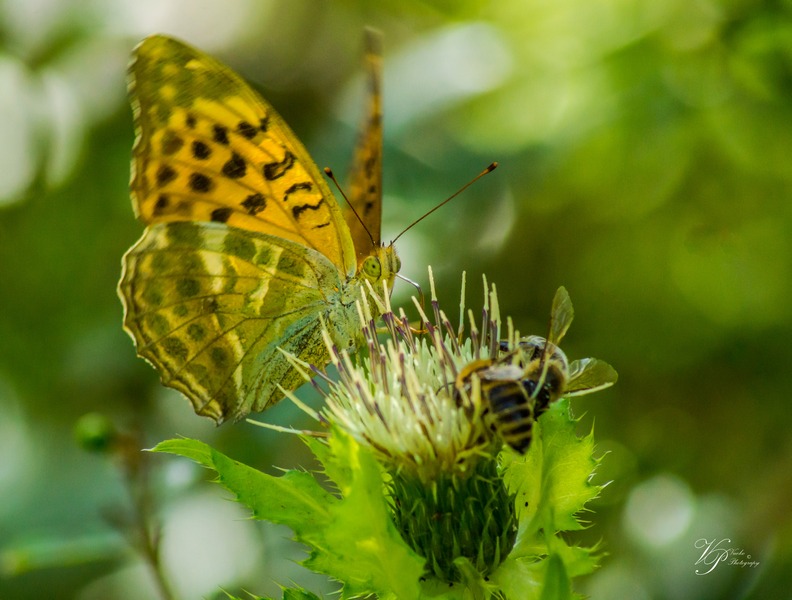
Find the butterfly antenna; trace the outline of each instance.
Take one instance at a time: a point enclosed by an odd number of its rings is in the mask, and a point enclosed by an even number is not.
[[[376,242],[360,216],[352,204],[347,197],[336,178],[331,168],[325,166],[324,171],[327,177],[331,179],[353,213],[361,225],[368,235],[371,241],[373,247],[378,246]]]
[[[493,162],[483,171],[459,189],[459,190],[442,202],[414,221],[403,230],[393,239],[391,243],[395,243],[402,235],[431,214],[449,202],[465,190],[482,177],[488,174],[498,167],[498,162]]]

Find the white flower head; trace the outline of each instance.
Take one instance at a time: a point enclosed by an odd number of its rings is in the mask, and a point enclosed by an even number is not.
[[[378,303],[389,335],[383,343],[379,341],[367,298],[363,298],[359,307],[367,349],[364,357],[356,362],[348,355],[334,349],[327,334],[325,339],[339,373],[337,381],[330,381],[323,418],[345,429],[360,442],[373,448],[384,464],[396,469],[411,471],[425,482],[434,480],[441,473],[465,476],[482,454],[491,454],[491,437],[487,433],[482,416],[483,408],[479,394],[461,394],[455,384],[460,368],[472,360],[489,357],[497,352],[498,332],[500,323],[494,286],[486,295],[481,337],[470,314],[472,336],[461,344],[463,329],[461,325],[455,330],[437,302],[430,269],[433,322],[427,317],[420,304],[416,302],[421,318],[420,328],[427,334],[417,337],[403,311],[397,316],[392,310],[385,294],[381,298],[370,289],[367,297]],[[464,314],[464,279],[460,314]]]

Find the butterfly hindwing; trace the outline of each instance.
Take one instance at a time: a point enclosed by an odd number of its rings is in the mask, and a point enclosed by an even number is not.
[[[125,324],[136,338],[138,353],[160,370],[164,383],[177,389],[189,397],[196,412],[219,421],[264,409],[282,397],[277,385],[292,390],[304,380],[278,349],[278,345],[313,364],[325,364],[328,358],[317,313],[334,322],[337,328],[356,330],[357,315],[354,306],[338,294],[327,297],[325,288],[342,289],[336,268],[321,254],[274,236],[245,232],[213,223],[174,222],[149,226],[141,240],[126,254],[124,274],[120,288],[127,305]]]

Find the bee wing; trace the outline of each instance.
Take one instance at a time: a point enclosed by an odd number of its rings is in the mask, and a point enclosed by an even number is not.
[[[520,381],[523,376],[523,368],[514,364],[498,364],[480,372],[480,380],[496,382],[513,381]]]
[[[565,287],[558,288],[553,300],[549,330],[547,340],[557,346],[566,333],[574,317],[574,311],[571,299]]]
[[[595,358],[587,358],[573,361],[570,365],[570,377],[565,391],[564,396],[573,396],[586,394],[598,391],[609,387],[615,383],[618,378],[618,374],[612,366],[605,362]]]

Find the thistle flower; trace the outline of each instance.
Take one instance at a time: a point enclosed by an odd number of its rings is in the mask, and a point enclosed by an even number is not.
[[[389,335],[381,343],[365,297],[360,306],[367,351],[357,363],[348,355],[339,353],[326,338],[339,379],[323,377],[328,384],[321,419],[349,433],[359,444],[369,447],[387,473],[388,502],[394,523],[407,544],[426,560],[427,571],[443,582],[459,582],[462,576],[454,560],[466,558],[479,574],[486,575],[496,569],[514,545],[517,527],[513,494],[509,493],[498,471],[497,451],[502,443],[492,436],[484,418],[487,407],[480,394],[460,393],[456,383],[461,367],[475,360],[497,355],[500,322],[495,287],[486,294],[480,336],[471,313],[471,337],[462,345],[463,323],[455,330],[438,304],[430,271],[433,322],[417,304],[425,334],[417,337],[403,311],[396,317],[385,294],[380,298],[370,290],[369,298],[384,304],[380,308]],[[464,314],[464,281],[459,313]]]
[[[397,315],[387,301],[370,289],[359,305],[365,347],[357,358],[336,350],[326,336],[337,375],[331,376],[313,366],[302,364],[307,380],[315,376],[325,385],[314,384],[325,397],[324,409],[314,415],[330,431],[304,437],[336,491],[330,494],[310,473],[294,470],[275,478],[235,462],[196,440],[170,440],[155,449],[185,455],[218,472],[220,482],[260,518],[291,526],[297,539],[312,549],[305,566],[343,582],[342,599],[376,593],[381,598],[571,598],[571,578],[592,571],[596,565],[595,549],[569,546],[559,532],[583,528],[576,515],[601,489],[589,482],[595,466],[592,434],[578,439],[566,399],[550,404],[533,428],[532,441],[525,456],[505,446],[488,417],[491,407],[478,377],[461,386],[460,375],[470,363],[499,357],[501,324],[495,287],[486,287],[480,327],[472,312],[464,313],[464,278],[459,324],[454,327],[438,303],[432,281],[430,319],[416,302],[421,318],[420,331],[414,330],[401,310]],[[381,342],[367,302],[378,302],[387,332]],[[515,347],[519,336],[508,320],[508,346]],[[469,333],[465,333],[462,314],[467,317]]]
[[[378,340],[376,327],[365,301],[360,306],[367,351],[357,363],[347,354],[340,355],[328,340],[332,360],[338,371],[338,381],[323,377],[329,384],[329,390],[324,393],[326,402],[322,418],[347,430],[358,442],[371,446],[380,461],[391,469],[403,471],[427,484],[443,473],[466,477],[478,461],[490,455],[490,442],[481,417],[484,408],[480,398],[460,397],[454,394],[456,380],[461,366],[477,358],[490,356],[489,339],[497,340],[498,318],[490,319],[488,306],[484,308],[485,335],[482,343],[477,338],[462,346],[457,342],[462,330],[456,333],[439,305],[432,290],[432,305],[436,322],[430,322],[418,304],[425,334],[417,338],[403,311],[397,318],[386,299],[382,314],[389,334],[384,344]],[[496,302],[494,289],[491,297]]]

